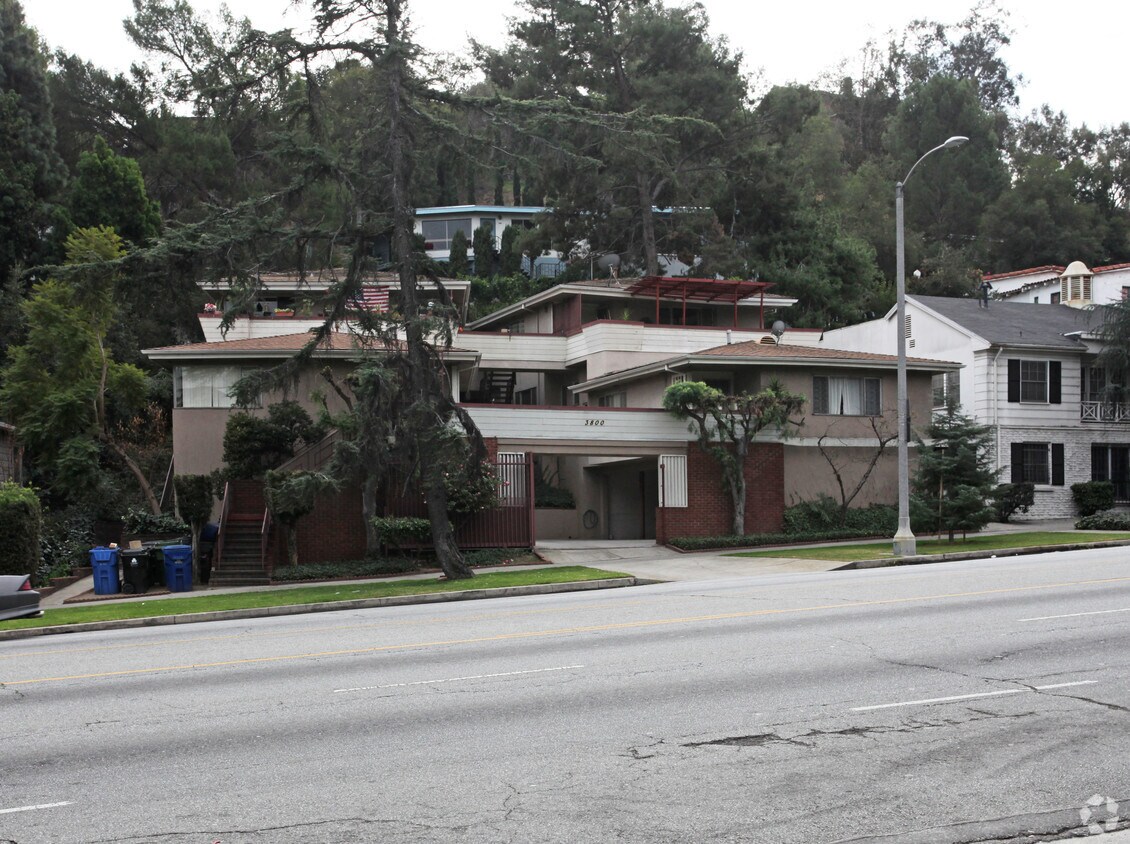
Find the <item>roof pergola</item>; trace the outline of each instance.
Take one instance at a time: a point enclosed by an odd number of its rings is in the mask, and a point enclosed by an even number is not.
[[[697,278],[645,276],[629,287],[627,292],[633,295],[654,295],[656,312],[655,321],[659,322],[659,304],[661,299],[681,301],[683,305],[683,324],[686,324],[686,302],[733,302],[734,328],[738,325],[737,310],[739,302],[759,295],[761,300],[761,311],[759,317],[759,326],[764,329],[764,293],[772,284],[768,282],[735,280],[721,280]]]

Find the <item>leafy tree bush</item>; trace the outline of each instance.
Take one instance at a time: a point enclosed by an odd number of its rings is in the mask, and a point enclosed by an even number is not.
[[[200,569],[200,536],[211,515],[214,499],[213,479],[211,475],[178,475],[173,478],[177,501],[177,508],[182,518],[189,523],[191,530],[193,554],[193,568],[195,579],[200,580],[202,576]]]
[[[1071,488],[1074,501],[1079,511],[1080,516],[1086,517],[1114,507],[1114,485],[1108,481],[1092,481],[1072,484]]]
[[[469,267],[468,256],[468,240],[462,230],[457,230],[450,240],[448,264],[448,270],[453,277],[462,277],[467,275]]]
[[[40,545],[43,518],[39,499],[33,489],[7,481],[0,484],[0,574],[30,574],[36,577],[40,564]]]
[[[1130,513],[1106,511],[1086,516],[1076,521],[1075,528],[1080,530],[1130,531]]]
[[[89,506],[74,505],[44,512],[41,540],[41,555],[36,582],[42,584],[46,583],[53,577],[70,575],[74,569],[89,565],[89,551],[95,544],[95,511]]]
[[[496,263],[497,255],[494,244],[494,231],[489,225],[482,225],[473,232],[472,244],[475,267],[475,275],[481,278],[489,277],[496,274]]]
[[[272,517],[282,525],[285,533],[288,564],[292,566],[297,565],[297,524],[299,519],[312,511],[318,494],[334,487],[334,482],[325,474],[307,471],[268,470],[264,477],[264,490],[267,507]]]
[[[444,472],[444,483],[447,490],[450,512],[454,514],[467,515],[498,506],[499,502],[499,492],[500,482],[496,467],[488,461],[476,465],[468,464],[462,470]]]
[[[1034,503],[1034,483],[1005,483],[997,486],[993,491],[992,500],[996,521],[1006,523],[1017,512],[1026,513]]]
[[[233,414],[228,421],[223,441],[223,458],[227,468],[225,474],[228,479],[256,478],[293,456],[298,445],[316,442],[324,435],[323,429],[314,423],[308,413],[295,401],[287,400],[269,406],[266,418],[244,412]]]
[[[499,257],[500,263],[499,274],[503,276],[514,276],[521,274],[522,260],[522,254],[520,249],[519,240],[520,230],[515,226],[509,225],[502,231]]]

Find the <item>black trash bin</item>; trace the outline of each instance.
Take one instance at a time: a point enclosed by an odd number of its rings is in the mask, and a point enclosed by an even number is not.
[[[149,549],[144,548],[138,549],[122,549],[120,553],[123,591],[127,593],[143,594],[148,591],[152,582],[151,577],[151,561]]]

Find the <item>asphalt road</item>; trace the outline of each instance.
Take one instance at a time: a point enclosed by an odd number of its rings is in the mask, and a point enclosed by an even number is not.
[[[50,637],[0,643],[0,841],[31,842],[689,842],[985,841],[1061,834],[1084,818],[1103,833],[1120,809],[1130,819],[1130,551],[1108,549],[975,562],[670,584],[618,590]]]

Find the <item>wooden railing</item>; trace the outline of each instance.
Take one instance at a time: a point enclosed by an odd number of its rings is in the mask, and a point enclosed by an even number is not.
[[[230,483],[226,482],[224,488],[223,497],[223,501],[213,553],[213,567],[218,568],[222,560],[224,538],[231,505],[231,497]]]
[[[302,447],[290,458],[279,466],[279,470],[288,471],[304,470],[309,471],[317,471],[322,469],[332,456],[336,444],[340,436],[339,431],[335,429],[317,442]]]
[[[1098,401],[1085,401],[1081,403],[1081,421],[1123,423],[1130,422],[1130,404]]]

